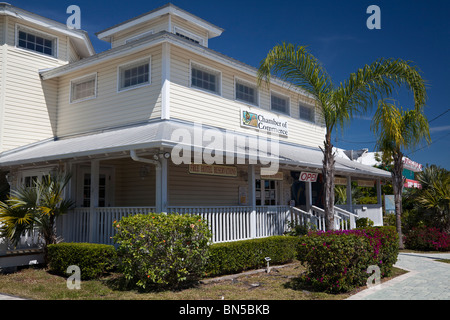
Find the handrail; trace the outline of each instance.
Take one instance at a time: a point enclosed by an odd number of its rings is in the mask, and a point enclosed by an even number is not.
[[[302,214],[309,215],[313,215],[309,212],[306,212],[306,211],[299,209],[301,208],[293,207],[292,206],[289,208],[295,211],[297,211]]]
[[[340,212],[341,213],[345,214],[345,215],[357,217],[357,215],[351,212],[341,208],[335,206],[334,208],[335,210]]]

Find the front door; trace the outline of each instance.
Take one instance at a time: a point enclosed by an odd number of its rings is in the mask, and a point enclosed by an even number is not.
[[[112,190],[113,182],[113,169],[109,168],[101,167],[99,174],[98,207],[110,207],[114,204],[112,202],[113,200]],[[77,207],[90,207],[91,201],[91,172],[90,168],[86,167],[81,167],[78,175],[77,192]]]

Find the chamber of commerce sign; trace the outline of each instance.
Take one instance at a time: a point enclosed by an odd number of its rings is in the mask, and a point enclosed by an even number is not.
[[[288,137],[288,121],[280,118],[277,115],[263,112],[259,110],[255,111],[251,111],[248,109],[241,108],[241,126],[249,128],[253,128],[260,131],[274,133],[283,136]]]

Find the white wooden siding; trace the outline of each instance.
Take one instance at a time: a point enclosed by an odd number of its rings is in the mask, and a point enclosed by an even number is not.
[[[240,71],[188,52],[176,46],[171,46],[171,77],[170,106],[171,117],[212,126],[219,126],[226,129],[250,134],[253,130],[240,127],[240,108],[244,106],[254,110],[263,109],[270,112],[270,92],[264,84],[259,90],[259,107],[253,107],[235,100],[234,79],[236,77],[256,84],[256,79]],[[290,97],[290,117],[279,113],[281,117],[289,121],[289,138],[280,137],[280,140],[312,147],[316,147],[322,144],[325,132],[323,126],[299,120],[299,101],[313,106],[311,99],[282,87],[278,87],[272,84],[270,89]],[[196,89],[190,88],[190,61],[199,63],[221,71],[221,95],[212,94]]]
[[[58,120],[58,127],[57,132],[58,136],[94,131],[99,129],[139,123],[155,118],[160,118],[161,92],[161,45],[128,56],[103,63],[61,77],[59,81]],[[151,84],[147,86],[118,92],[117,88],[118,74],[118,66],[128,62],[151,56]],[[97,98],[70,104],[70,81],[88,74],[97,73]]]
[[[126,40],[143,34],[152,30],[154,34],[164,30],[168,30],[169,26],[168,15],[165,15],[154,20],[147,22],[143,23],[139,25],[114,35],[111,44],[112,48],[125,44]]]
[[[44,85],[39,75],[38,70],[42,68],[46,68],[63,64],[64,63],[52,58],[47,58],[25,50],[20,50],[14,47],[7,46],[6,50],[7,58],[6,66],[4,74],[7,81],[5,81],[3,115],[1,126],[2,132],[1,147],[1,151],[4,151],[53,137],[55,126],[56,128],[56,101],[57,81],[50,81]]]
[[[168,202],[170,206],[228,206],[239,205],[239,186],[247,186],[247,182],[242,177],[242,170],[238,170],[238,177],[229,177],[213,176],[194,174],[189,174],[187,165],[180,165],[178,166],[171,164],[168,170],[168,183],[169,197]]]
[[[114,170],[115,179],[114,194],[115,192],[114,202],[114,206],[119,207],[153,206],[155,205],[155,167],[151,165],[136,162],[130,159],[125,158],[116,160],[102,161],[100,165],[113,166]],[[144,177],[141,177],[141,171],[144,166],[148,169],[148,175]]]

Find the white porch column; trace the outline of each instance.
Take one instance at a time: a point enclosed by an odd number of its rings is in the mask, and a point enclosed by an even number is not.
[[[91,174],[90,197],[90,223],[89,242],[94,243],[97,241],[97,223],[96,208],[98,207],[99,201],[99,160],[91,160]]]
[[[256,219],[256,199],[255,194],[256,184],[255,177],[256,179],[255,172],[255,165],[248,165],[248,191],[249,205],[251,206],[250,223],[250,238],[256,238],[256,226],[257,228]]]
[[[162,170],[161,166],[155,166],[156,175],[155,176],[155,201],[156,213],[161,213],[163,209],[162,206],[162,196],[161,198],[162,190]]]
[[[161,193],[161,212],[167,213],[168,201],[168,161],[165,157],[161,157],[160,161],[161,163]]]

